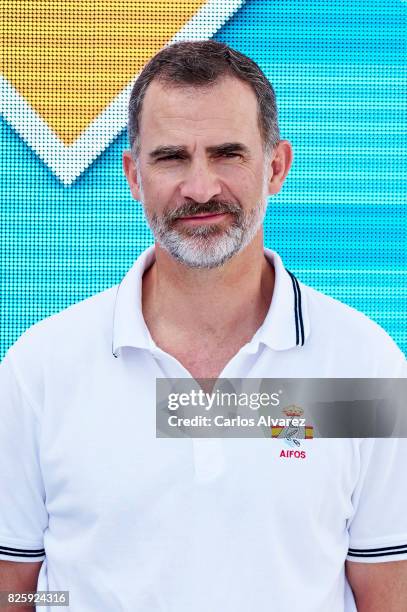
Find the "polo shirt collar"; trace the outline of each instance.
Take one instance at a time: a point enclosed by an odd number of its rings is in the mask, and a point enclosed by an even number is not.
[[[310,333],[310,322],[308,312],[307,296],[304,287],[291,272],[286,269],[279,255],[274,251],[265,248],[264,253],[273,266],[275,273],[275,279],[272,300],[264,322],[253,337],[251,342],[261,342],[275,350],[285,350],[303,346]]]
[[[274,350],[283,350],[303,346],[310,332],[310,326],[307,303],[307,297],[303,287],[292,273],[285,269],[281,259],[277,253],[269,249],[264,249],[265,255],[272,264],[275,271],[275,281],[273,295],[269,310],[264,321],[247,346],[249,352],[256,352],[260,342]],[[119,354],[119,348],[129,347],[145,349],[153,351],[157,348],[144,321],[141,296],[143,272],[151,266],[155,258],[154,244],[141,254],[119,284],[117,290],[114,308],[113,319],[112,352],[116,358]]]
[[[144,251],[137,259],[119,284],[116,295],[113,317],[112,352],[116,358],[120,348],[129,347],[148,349],[153,349],[155,344],[146,325],[142,312],[142,278],[145,270],[151,266],[155,259],[154,245]]]

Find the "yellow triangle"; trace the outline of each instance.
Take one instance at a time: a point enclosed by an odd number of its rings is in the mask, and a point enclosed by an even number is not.
[[[147,61],[177,33],[206,2],[206,0],[105,0],[2,0],[1,20],[2,40],[6,48],[3,52],[3,74],[8,80],[66,145],[72,144],[93,120],[140,71]]]

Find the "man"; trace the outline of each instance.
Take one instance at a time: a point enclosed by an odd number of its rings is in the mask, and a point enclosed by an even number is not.
[[[2,505],[0,515],[1,590],[26,591],[40,589],[70,590],[70,611],[202,612],[292,611],[319,612],[353,610],[364,612],[400,612],[407,609],[407,534],[406,491],[403,474],[407,453],[404,440],[320,439],[311,440],[304,460],[280,458],[280,440],[157,438],[155,428],[155,378],[334,377],[404,377],[406,359],[383,330],[356,311],[303,285],[285,269],[278,254],[263,248],[262,224],[268,196],[280,191],[293,159],[291,145],[279,136],[274,91],[255,62],[222,44],[211,41],[182,43],[167,47],[149,62],[134,85],[129,108],[130,150],[123,153],[123,166],[133,197],[142,202],[156,245],[142,254],[119,284],[32,327],[10,349],[2,365],[0,439]]]

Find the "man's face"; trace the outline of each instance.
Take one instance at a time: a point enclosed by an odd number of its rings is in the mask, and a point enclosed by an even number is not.
[[[210,88],[172,87],[153,80],[148,88],[143,103],[140,125],[140,151],[136,166],[130,162],[125,170],[134,197],[143,202],[147,219],[157,242],[175,258],[190,267],[213,268],[221,265],[250,242],[261,227],[265,213],[271,167],[265,158],[258,122],[257,100],[250,86],[234,78],[226,77]]]

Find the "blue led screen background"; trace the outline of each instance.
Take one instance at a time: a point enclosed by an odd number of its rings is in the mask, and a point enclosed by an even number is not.
[[[214,37],[247,54],[257,62],[273,84],[277,97],[282,137],[292,141],[295,161],[281,193],[270,198],[265,225],[265,244],[281,253],[286,266],[306,283],[362,311],[380,324],[407,353],[406,242],[406,2],[399,0],[322,1],[292,0],[248,0],[241,2],[135,2],[114,0],[102,3],[46,1],[16,3],[2,0],[2,25],[7,47],[2,85],[4,110],[1,125],[0,265],[1,269],[0,358],[24,330],[41,319],[119,282],[134,260],[152,241],[140,204],[132,199],[121,167],[121,151],[128,146],[125,124],[125,89],[147,58],[170,39]],[[97,6],[104,8],[102,16],[94,14]]]

